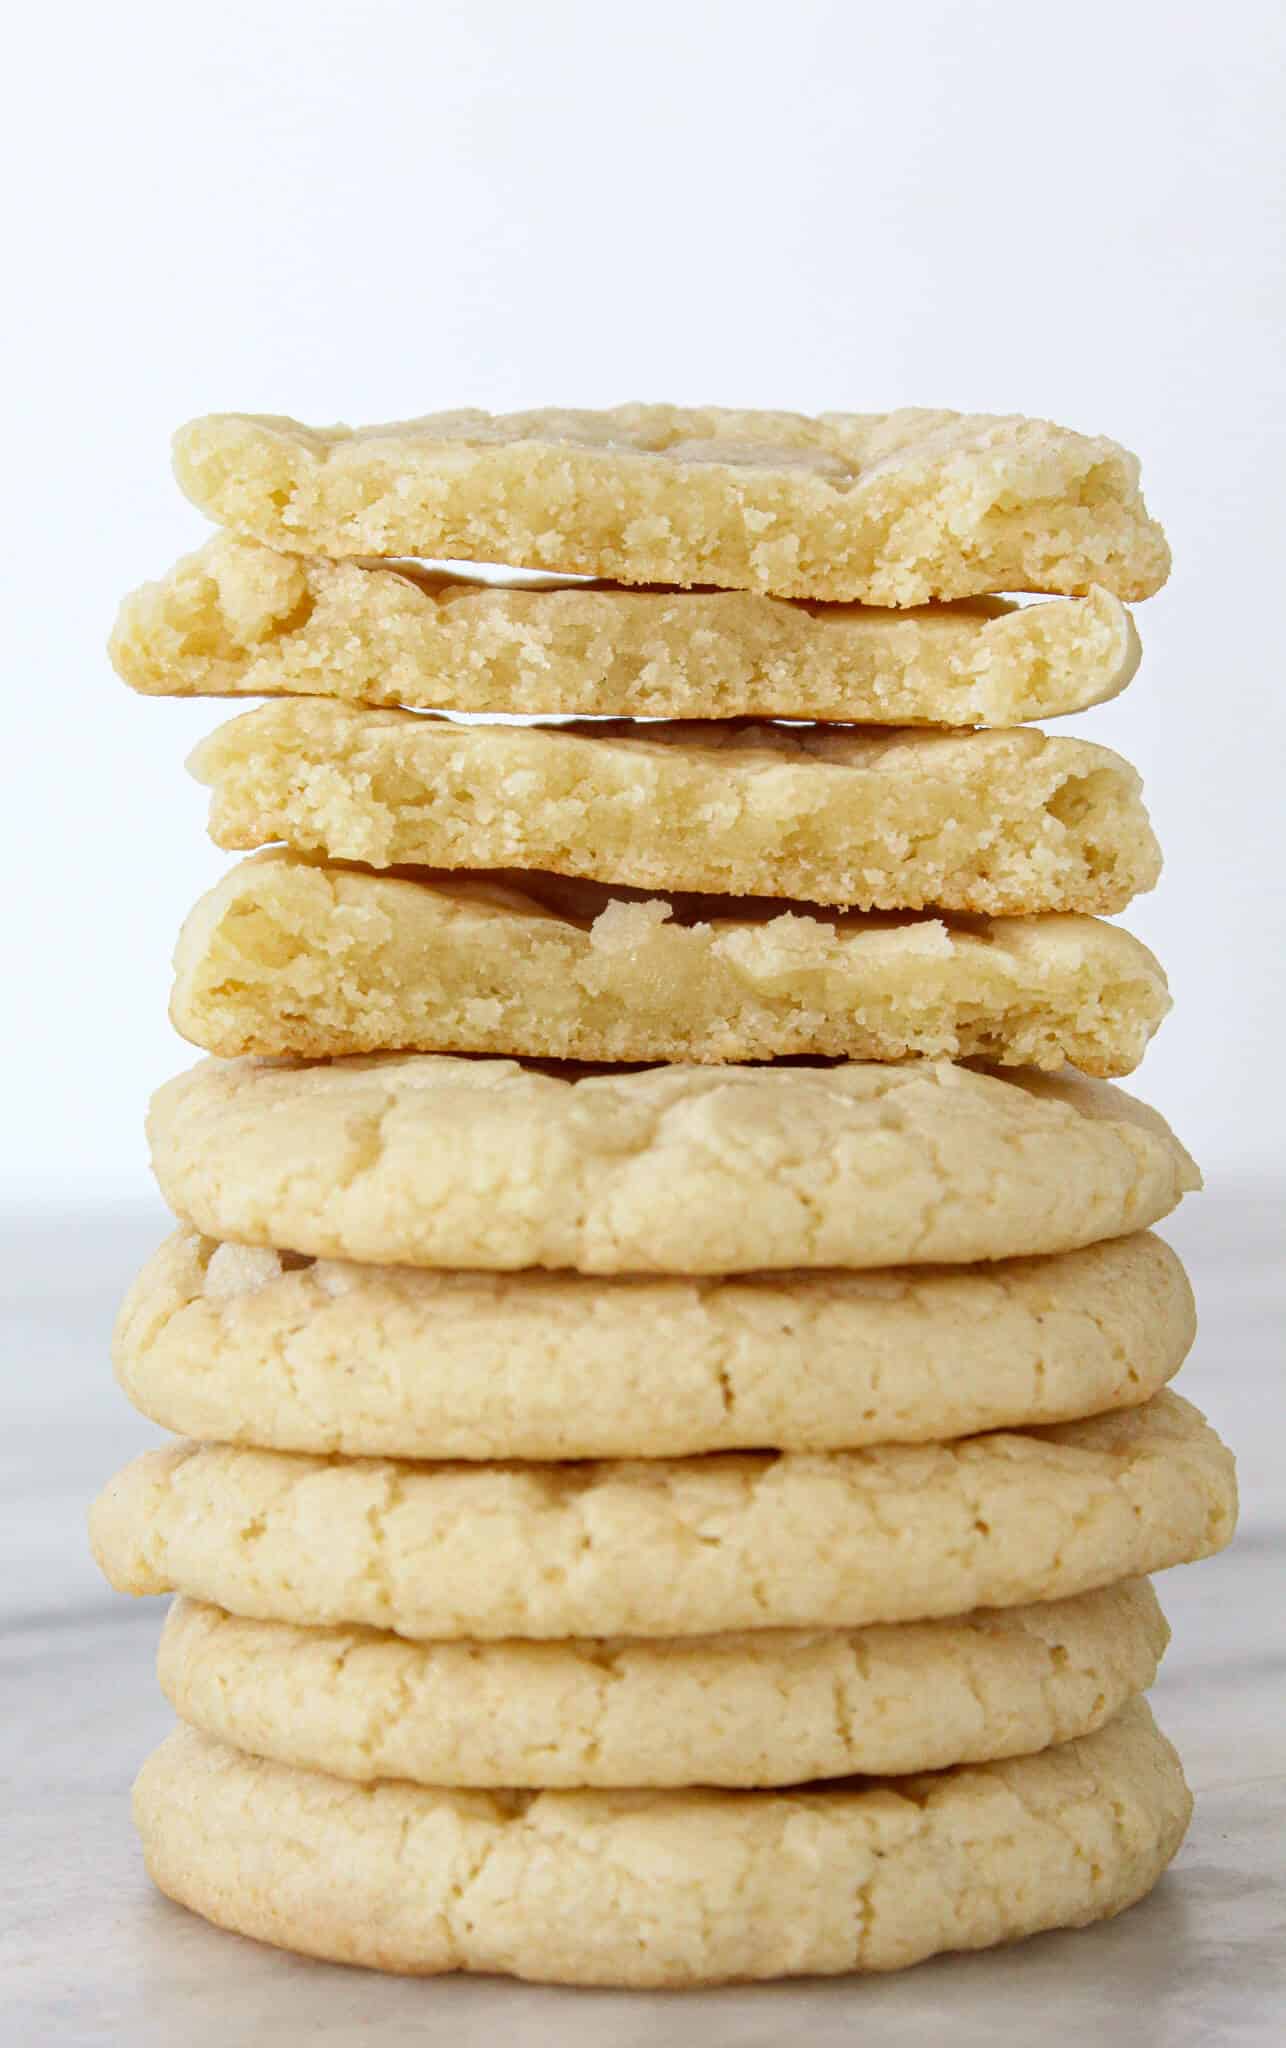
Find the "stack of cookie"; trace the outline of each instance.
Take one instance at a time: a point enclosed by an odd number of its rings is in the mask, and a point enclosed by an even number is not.
[[[220,416],[179,434],[179,480],[227,532],[127,602],[112,645],[121,674],[144,692],[271,697],[197,752],[219,845],[259,849],[192,912],[177,949],[174,1020],[215,1057],[160,1090],[150,1119],[155,1171],[182,1224],[134,1285],[118,1326],[117,1371],[139,1409],[190,1440],[128,1467],[94,1509],[94,1548],[115,1586],[179,1594],[161,1644],[161,1681],[185,1724],[144,1767],[135,1802],[150,1870],[163,1890],[223,1925],[307,1952],[380,1967],[650,1986],[887,1967],[1113,1913],[1147,1891],[1180,1843],[1190,1807],[1177,1760],[1142,1704],[1168,1635],[1146,1575],[1221,1547],[1236,1512],[1230,1456],[1168,1383],[1192,1340],[1192,1300],[1176,1257],[1148,1231],[1198,1178],[1162,1120],[1102,1080],[1132,1069],[1168,1003],[1147,949],[1100,918],[1152,883],[1160,863],[1132,769],[1109,751],[1026,725],[1110,698],[1137,665],[1128,600],[1156,589],[1169,561],[1123,450],[1040,422],[923,413],[822,418],[630,407],[611,414],[451,415],[365,432]],[[426,557],[550,571],[520,585],[426,569]],[[575,725],[452,721],[460,713],[579,718]],[[988,592],[1056,593],[1023,607]]]

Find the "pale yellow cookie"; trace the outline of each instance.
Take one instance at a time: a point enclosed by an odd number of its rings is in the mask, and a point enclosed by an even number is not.
[[[1179,1849],[1192,1805],[1175,1753],[1139,1700],[1092,1736],[1026,1757],[886,1782],[859,1780],[794,1791],[456,1792],[392,1782],[369,1787],[252,1758],[181,1728],[146,1763],[134,1790],[134,1812],[152,1880],[172,1898],[233,1931],[331,1960],[423,1975],[464,1969],[551,1982],[660,1988],[775,1977],[899,1969],[941,1950],[981,1948],[1056,1926],[1079,1926],[1116,1913],[1146,1894]]]
[[[123,601],[109,648],[118,673],[140,692],[171,695],[315,695],[361,703],[467,712],[681,718],[779,717],[885,724],[1006,725],[1078,711],[1116,695],[1136,673],[1140,646],[1130,615],[1116,598],[1097,586],[1083,599],[1016,607],[994,597],[900,613],[860,606],[809,606],[749,593],[636,591],[600,586],[498,587],[429,572],[421,567],[303,558],[220,535]]]
[[[112,1585],[135,1594],[180,1591],[247,1617],[311,1625],[362,1624],[419,1639],[702,1635],[752,1628],[864,1627],[1061,1598],[1210,1554],[1230,1540],[1237,1506],[1232,1458],[1193,1407],[1166,1391],[1142,1407],[1031,1433],[994,1433],[940,1445],[607,1463],[474,1465],[324,1459],[234,1447],[179,1445],[145,1453],[102,1492],[90,1515],[94,1553]]]
[[[281,840],[296,850],[379,867],[532,868],[643,888],[782,897],[868,909],[936,908],[997,914],[1054,911],[1113,913],[1156,882],[1161,860],[1133,768],[1106,748],[1025,728],[964,734],[726,725],[547,727],[456,723],[411,712],[368,710],[322,700],[285,698],[223,724],[197,747],[188,766],[211,789],[210,834],[223,847],[249,849]]]
[[[237,1618],[216,1607],[180,1599],[170,1608],[158,1655],[161,1686],[183,1721],[246,1752],[364,1782],[388,1777],[451,1787],[791,1786],[816,1779],[927,1770],[1033,1752],[1092,1732],[1152,1682],[1170,1634],[1149,1583],[1136,1579],[1075,1598],[933,1622],[828,1632],[759,1631],[703,1638],[476,1643],[420,1642],[354,1629],[318,1629]]]
[[[215,1054],[330,1056],[396,1050],[483,1052],[596,1062],[743,1061],[806,1054],[885,1060],[940,1056],[1117,1075],[1133,1069],[1170,1003],[1164,976],[1152,953],[1119,927],[1077,915],[960,922],[820,911],[763,899],[661,897],[545,875],[391,875],[316,864],[274,850],[239,865],[193,908],[178,942],[170,1017],[183,1036]]]
[[[1178,1258],[1156,1237],[1143,1233],[1060,1255],[975,1268],[931,1267],[736,1277],[725,1281],[437,1271],[325,1261],[213,1241],[180,1229],[157,1251],[126,1296],[112,1345],[118,1379],[136,1408],[181,1436],[293,1451],[433,1459],[561,1459],[674,1456],[739,1449],[823,1450],[964,1436],[998,1428],[1059,1422],[1147,1401],[1178,1370],[1195,1330],[1191,1293]]]
[[[1170,550],[1140,496],[1138,460],[1110,440],[1086,437],[1042,420],[911,409],[885,414],[827,414],[813,420],[794,413],[627,404],[608,411],[544,410],[500,416],[458,410],[379,427],[312,429],[288,418],[226,414],[189,422],[174,438],[176,474],[188,496],[221,525],[294,553],[477,560],[599,576],[630,584],[703,585],[898,607],[998,590],[1040,590],[1078,594],[1098,583],[1123,599],[1146,597],[1167,578]]]
[[[1107,1083],[1016,1072],[1003,1078],[946,1063],[733,1067],[673,1066],[578,1078],[503,1061],[412,1054],[314,1065],[206,1061],[158,1090],[148,1118],[154,1168],[171,1208],[208,1236],[357,1261],[504,1270],[541,1265],[601,1273],[701,1273],[974,1261],[1066,1250],[1150,1226],[1201,1182],[1192,1161],[1158,1114]]]

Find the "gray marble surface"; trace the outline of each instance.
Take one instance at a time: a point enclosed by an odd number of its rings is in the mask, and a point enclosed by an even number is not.
[[[105,1347],[115,1301],[128,1275],[165,1228],[160,1211],[4,1217],[0,1289],[5,1334],[0,1439],[0,1684],[5,1856],[0,1860],[0,2037],[4,2042],[234,2048],[239,2043],[637,2043],[659,2040],[755,2048],[795,2035],[812,2043],[949,2041],[952,2048],[1007,2048],[1046,2039],[1148,2044],[1148,2048],[1275,2048],[1286,2034],[1286,1519],[1279,1474],[1286,1456],[1281,1189],[1245,1184],[1191,1202],[1167,1229],[1194,1274],[1203,1330],[1181,1383],[1239,1451],[1243,1497],[1242,1532],[1230,1553],[1159,1582],[1176,1637],[1153,1697],[1160,1721],[1179,1746],[1198,1799],[1194,1829],[1174,1869],[1151,1899],[1111,1924],[1079,1934],[1055,1934],[991,1955],[939,1959],[899,1978],[779,1985],[667,1997],[563,1992],[488,1981],[405,1981],[307,1963],[216,1932],[151,1892],[127,1818],[132,1772],[169,1723],[151,1672],[160,1609],[114,1597],[100,1582],[83,1546],[85,1503],[114,1467],[158,1434],[129,1411],[112,1386]]]

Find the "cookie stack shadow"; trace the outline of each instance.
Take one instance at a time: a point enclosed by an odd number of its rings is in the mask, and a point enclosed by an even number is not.
[[[197,749],[217,843],[254,852],[191,912],[176,950],[173,1019],[212,1058],[160,1089],[148,1120],[155,1171],[180,1223],[131,1288],[116,1333],[117,1376],[137,1408],[185,1439],[129,1465],[94,1505],[94,1551],[114,1586],[173,1593],[159,1673],[183,1725],[143,1767],[134,1802],[149,1869],[164,1892],[226,1927],[311,1954],[383,1968],[651,1987],[874,1969],[1109,1916],[1147,1893],[1180,1845],[1191,1807],[1177,1759],[1143,1703],[1169,1635],[1148,1575],[1220,1549],[1236,1517],[1230,1454],[1170,1385],[1195,1330],[1183,1268],[1152,1230],[1199,1177],[1162,1119],[1109,1084],[1135,1066],[1169,1003],[1158,962],[1109,916],[1155,881],[1160,862],[1132,768],[1106,749],[1031,725],[1111,698],[1139,659],[1128,602],[1158,588],[1169,558],[1122,449],[1039,422],[923,413],[822,418],[626,407],[613,414],[453,415],[357,433],[225,415],[179,433],[179,481],[226,531],[123,605],[112,653],[124,679],[148,694],[267,697]],[[549,573],[518,585],[428,569],[426,561],[501,562]]]

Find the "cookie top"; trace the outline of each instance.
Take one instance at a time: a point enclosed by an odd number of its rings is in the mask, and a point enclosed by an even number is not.
[[[284,417],[225,414],[192,421],[174,437],[175,470],[181,486],[199,507],[234,532],[295,553],[472,560],[586,574],[629,584],[710,585],[786,596],[903,606],[1006,589],[1081,594],[1095,583],[1128,600],[1154,593],[1168,575],[1169,548],[1140,497],[1138,461],[1110,440],[1085,436],[1041,420],[914,409],[885,414],[799,414],[629,405],[601,412],[549,410],[503,415],[458,410],[379,427],[313,429]]]
[[[1237,1504],[1231,1456],[1192,1406],[1166,1391],[1142,1407],[1035,1432],[989,1434],[945,1444],[637,1462],[461,1465],[324,1459],[229,1447],[180,1445],[143,1454],[111,1481],[91,1511],[93,1551],[114,1587],[136,1593],[183,1592],[247,1617],[310,1625],[363,1624],[419,1639],[702,1635],[746,1628],[855,1627],[1056,1599],[1210,1554],[1231,1538]]]
[[[149,694],[233,696],[313,695],[372,705],[475,712],[706,719],[752,716],[887,724],[1010,725],[1084,709],[1117,694],[1133,677],[1139,658],[1138,635],[1122,603],[1097,585],[1084,598],[1018,607],[991,597],[897,613],[872,607],[806,605],[753,593],[625,589],[597,586],[503,587],[433,573],[416,564],[309,559],[221,535],[124,600],[109,646],[116,669],[134,688]]]
[[[282,699],[236,718],[207,737],[190,756],[191,773],[211,788],[210,830],[218,845],[246,849],[281,840],[297,851],[375,866],[538,869],[642,888],[801,899],[825,905],[1011,914],[1045,911],[1113,913],[1156,882],[1161,860],[1132,766],[1106,748],[1025,728],[960,734],[745,725],[545,727],[455,723],[405,711],[366,710],[320,700]]]
[[[646,897],[637,892],[547,875],[374,874],[269,851],[232,869],[188,916],[176,950],[171,1019],[187,1039],[220,1056],[329,1057],[394,1050],[475,1052],[591,1062],[742,1061],[801,1055],[898,1060],[917,1055],[1058,1068],[1067,1060],[1087,1074],[1115,1075],[1132,1070],[1169,1005],[1165,976],[1151,952],[1119,927],[1081,916],[963,920],[841,914],[761,899]]]
[[[221,1925],[264,1941],[346,1963],[425,1974],[464,1969],[550,1982],[661,1988],[740,1980],[901,1968],[940,1950],[979,1948],[1058,1925],[1077,1925],[1118,1912],[1148,1891],[1181,1843],[1192,1807],[1177,1757],[1139,1700],[1093,1735],[1026,1757],[889,1781],[856,1780],[792,1791],[464,1792],[387,1782],[368,1788],[258,1759],[181,1728],[143,1765],[133,1803],[149,1874],[165,1893]]]
[[[326,1257],[465,1268],[569,1267],[588,1272],[719,1272],[972,1261],[1065,1250],[1150,1226],[1200,1183],[1195,1165],[1158,1114],[1107,1083],[1023,1073],[1004,1078],[941,1062],[709,1068],[676,1065],[608,1075],[539,1070],[510,1061],[412,1055],[312,1064],[204,1061],[154,1095],[148,1121],[154,1168],[169,1205],[206,1235]]]
[[[1057,1422],[1143,1402],[1178,1370],[1196,1327],[1190,1290],[1178,1258],[1147,1232],[1051,1257],[974,1266],[750,1276],[725,1280],[605,1278],[535,1271],[503,1275],[349,1264],[212,1241],[180,1229],[158,1250],[125,1297],[112,1348],[118,1379],[136,1408],[181,1436],[291,1451],[431,1459],[565,1459],[666,1456],[744,1449],[821,1450],[955,1437],[998,1428]]]
[[[435,1785],[486,1787],[772,1786],[838,1777],[927,1770],[1031,1752],[1090,1733],[1153,1681],[1169,1632],[1148,1581],[1135,1580],[1069,1599],[927,1623],[815,1632],[761,1630],[703,1638],[485,1643],[413,1642],[360,1629],[312,1628],[238,1618],[217,1607],[179,1599],[169,1610],[158,1659],[162,1687],[184,1722],[248,1752],[362,1782],[391,1778]]]

